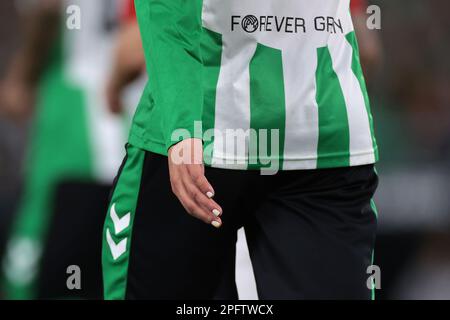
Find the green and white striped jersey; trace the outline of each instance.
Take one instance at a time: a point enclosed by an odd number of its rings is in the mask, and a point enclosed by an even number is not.
[[[69,180],[94,181],[101,183],[111,183],[123,157],[127,124],[120,118],[111,114],[108,110],[105,97],[105,85],[111,66],[115,35],[113,25],[118,13],[115,0],[61,0],[61,10],[62,24],[60,30],[60,36],[51,53],[40,80],[37,97],[36,113],[31,134],[24,189],[20,206],[11,227],[10,237],[0,272],[0,283],[3,295],[9,299],[35,299],[41,255],[52,217],[56,187],[63,181]],[[67,21],[74,21],[81,24],[74,29],[68,28]],[[22,5],[32,5],[31,1]]]
[[[218,167],[248,169],[266,167],[269,161],[276,160],[282,170],[308,169],[351,166],[374,163],[378,158],[368,96],[360,64],[357,43],[351,18],[349,0],[147,0],[136,0],[137,13],[142,35],[150,79],[139,104],[130,136],[130,143],[150,151],[165,154],[170,146],[187,137],[183,132],[204,140],[206,163]]]

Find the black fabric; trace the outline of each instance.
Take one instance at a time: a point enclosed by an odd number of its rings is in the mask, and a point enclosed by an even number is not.
[[[215,199],[223,208],[223,227],[218,230],[188,215],[171,191],[166,157],[151,153],[146,153],[142,179],[132,234],[126,299],[237,299],[237,292],[235,282],[235,247],[238,229],[244,225],[257,284],[258,294],[261,299],[371,299],[371,293],[366,284],[368,276],[365,271],[371,262],[376,230],[376,217],[369,203],[379,182],[372,165],[345,168],[280,172],[272,176],[263,176],[257,171],[243,171],[206,168],[206,175],[216,192]]]
[[[101,262],[102,242],[101,236],[104,222],[104,214],[107,210],[108,198],[111,186],[90,182],[66,181],[57,186],[55,205],[44,248],[39,274],[37,299],[102,299],[103,295]],[[67,269],[71,264],[79,267],[81,271],[81,290],[69,290],[66,283],[69,276]]]

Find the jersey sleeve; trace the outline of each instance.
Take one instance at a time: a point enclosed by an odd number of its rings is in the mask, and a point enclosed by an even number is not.
[[[201,133],[194,130],[195,122],[201,120],[203,105],[201,42],[202,27],[201,22],[202,0],[135,0],[136,11],[145,53],[154,107],[162,109],[158,111],[162,114],[162,126],[166,149],[187,137],[171,137],[175,130],[182,129],[187,130],[192,138],[201,138]]]
[[[350,8],[352,13],[364,12],[365,8],[367,5],[367,1],[365,0],[351,0],[350,4]]]
[[[127,23],[132,22],[136,20],[136,13],[135,9],[134,0],[123,0],[121,9],[120,16],[121,23]]]

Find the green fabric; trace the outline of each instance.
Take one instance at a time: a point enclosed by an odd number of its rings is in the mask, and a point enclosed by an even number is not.
[[[264,168],[272,165],[267,161],[280,161],[276,169],[282,169],[282,162],[284,150],[285,124],[285,103],[284,82],[282,58],[282,54],[280,50],[258,44],[254,55],[250,63],[250,128],[261,134],[263,129],[267,129],[266,137],[250,135],[249,147],[250,151],[248,168]],[[272,150],[278,150],[277,154],[269,154],[273,147],[273,142],[278,143],[278,148]],[[278,130],[278,140],[275,134],[272,138],[271,129]],[[267,146],[267,150],[260,151],[260,145]],[[261,143],[260,138],[266,139],[267,143],[263,140]]]
[[[345,99],[340,84],[339,80],[333,68],[332,59],[328,47],[324,47],[317,50],[318,60],[318,65],[316,73],[316,84],[317,88],[316,97],[318,107],[319,131],[317,168],[334,167],[342,167],[349,166],[350,146],[350,137]]]
[[[375,215],[377,220],[378,220],[379,216],[378,214],[378,210],[375,203],[374,199],[371,199],[370,202],[371,208]],[[372,300],[375,300],[376,298],[376,289],[374,284],[372,287]],[[372,250],[372,265],[374,264],[375,252],[375,250]],[[377,176],[378,176],[378,173],[376,167],[374,167],[374,171]]]
[[[103,247],[102,258],[104,289],[104,296],[106,300],[121,300],[125,298],[132,232],[132,228],[138,200],[143,166],[145,155],[144,151],[129,144],[127,147],[127,157],[124,165],[121,171],[112,196],[105,222],[103,236]],[[113,241],[112,245],[119,247],[125,243],[125,251],[121,252],[119,256],[113,257],[111,244],[107,241],[108,233]],[[117,221],[116,224],[111,216],[116,213],[118,218],[126,221],[128,215],[128,222],[123,230],[117,230]]]
[[[371,295],[371,300],[376,300],[376,289],[375,284],[376,283],[372,282]],[[373,266],[374,263],[374,250],[372,250],[372,256],[371,260]]]
[[[359,50],[358,44],[355,32],[351,32],[345,36],[347,40],[353,48],[352,59],[352,70],[357,79],[360,85],[361,91],[364,97],[365,105],[369,120],[374,153],[376,162],[379,160],[379,153],[375,136],[374,131],[373,117],[371,112],[370,101],[362,68],[361,66]]]
[[[203,128],[205,132],[211,134],[211,139],[204,142],[204,158],[205,164],[211,165],[211,159],[213,155],[214,137],[212,130],[215,124],[216,90],[221,66],[222,52],[222,36],[219,34],[204,28],[204,37],[202,42],[204,73],[203,85],[205,90],[203,112]]]
[[[41,81],[36,108],[36,116],[30,137],[30,143],[25,179],[24,194],[15,220],[12,227],[8,249],[3,265],[3,291],[7,299],[33,299],[35,295],[36,276],[38,272],[41,250],[50,223],[54,193],[58,182],[66,178],[92,179],[92,164],[86,119],[85,98],[82,91],[66,81],[63,74],[62,64],[58,56],[54,56],[53,64],[49,66]],[[31,245],[35,252],[31,254],[26,254],[26,244]]]
[[[147,65],[147,69],[150,79],[135,116],[130,142],[139,137],[153,137],[153,141],[147,141],[157,145],[157,151],[162,151],[166,154],[168,147],[184,139],[179,137],[173,141],[172,134],[176,129],[184,128],[193,137],[201,138],[201,129],[198,135],[194,129],[194,121],[202,121],[203,97],[203,70],[201,56],[201,41],[202,31],[201,22],[202,0],[196,0],[136,0],[135,4]],[[163,141],[164,147],[160,144],[156,140]]]

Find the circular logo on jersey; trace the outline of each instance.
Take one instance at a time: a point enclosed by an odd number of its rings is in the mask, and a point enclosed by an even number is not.
[[[257,17],[253,15],[246,15],[242,20],[242,27],[246,32],[251,33],[255,32],[258,28],[259,27],[259,23]]]

